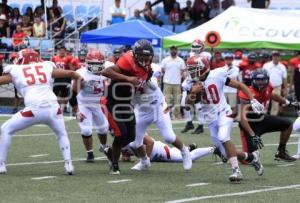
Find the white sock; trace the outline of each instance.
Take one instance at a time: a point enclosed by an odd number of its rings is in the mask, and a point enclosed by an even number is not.
[[[297,154],[300,155],[300,136],[298,139],[298,143]]]
[[[59,145],[62,155],[65,161],[66,160],[71,160],[71,154],[70,143],[67,135],[62,135],[64,136],[60,136],[58,140]]]
[[[10,134],[8,134],[4,132],[2,132],[0,140],[0,162],[6,162],[7,155],[9,146],[10,146],[11,142],[12,135]]]
[[[194,161],[198,159],[200,159],[200,158],[213,153],[214,149],[213,147],[209,147],[205,148],[199,148],[195,149],[190,152],[192,160]]]
[[[232,157],[230,157],[229,160],[229,162],[232,168],[239,168],[238,161],[236,156]]]
[[[204,121],[203,113],[202,110],[198,110],[197,114],[198,122],[199,125],[203,125]]]
[[[184,117],[186,122],[188,122],[192,121],[192,119],[191,110],[184,110]]]

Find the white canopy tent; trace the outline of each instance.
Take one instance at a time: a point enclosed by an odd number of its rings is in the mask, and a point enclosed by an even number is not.
[[[283,11],[277,10],[255,9],[248,8],[230,7],[220,15],[205,23],[195,28],[182,33],[164,38],[163,43],[163,48],[168,48],[174,45],[178,46],[180,48],[188,48],[194,39],[199,39],[204,40],[206,34],[210,31],[216,31],[220,33],[221,37],[221,44],[216,48],[225,48],[229,49],[234,48],[268,48],[277,49],[300,50],[300,11]]]

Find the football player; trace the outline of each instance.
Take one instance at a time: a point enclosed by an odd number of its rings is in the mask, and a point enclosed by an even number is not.
[[[79,74],[73,71],[64,70],[56,68],[54,63],[48,61],[40,62],[39,56],[35,51],[27,49],[19,51],[15,60],[15,65],[9,65],[5,67],[4,72],[6,74],[0,77],[0,84],[7,84],[11,82],[15,85],[18,91],[24,97],[25,108],[14,115],[1,126],[0,153],[0,173],[6,173],[6,165],[5,165],[8,149],[11,143],[11,139],[14,133],[29,127],[35,124],[46,124],[54,131],[63,157],[65,161],[64,166],[67,174],[72,175],[74,170],[71,159],[70,142],[65,127],[63,116],[55,95],[52,90],[52,78],[71,78],[76,80],[76,84],[79,84],[82,79]]]
[[[261,136],[266,133],[273,132],[281,132],[279,141],[278,150],[274,157],[275,160],[281,160],[289,162],[297,160],[289,155],[286,149],[286,144],[288,141],[293,128],[293,123],[290,119],[266,114],[259,114],[253,113],[250,105],[251,98],[243,92],[239,92],[239,97],[241,104],[240,110],[241,114],[240,124],[242,144],[244,152],[248,152],[250,153],[262,148],[263,146],[261,139]],[[291,105],[291,102],[287,100],[279,95],[272,92],[272,87],[269,82],[270,79],[267,71],[263,69],[257,69],[252,73],[251,78],[251,83],[250,90],[253,95],[255,99],[264,105],[265,110],[267,111],[270,100],[274,100],[283,105]]]
[[[78,105],[77,120],[78,120],[84,145],[87,153],[87,162],[94,162],[93,144],[92,135],[93,125],[94,125],[99,138],[100,144],[99,150],[103,152],[107,146],[106,144],[107,140],[108,122],[106,118],[101,109],[100,102],[99,104],[100,98],[104,95],[105,87],[105,83],[106,77],[102,76],[101,73],[105,66],[109,66],[113,65],[109,62],[105,62],[103,54],[97,50],[90,50],[87,54],[85,58],[85,63],[82,68],[81,68],[76,71],[85,81],[84,86],[81,90],[76,90],[78,91],[77,97]]]
[[[205,46],[203,41],[199,39],[197,39],[193,41],[191,48],[190,56],[200,56],[205,57],[209,60],[210,60],[208,55],[204,53],[204,50]],[[199,134],[204,132],[203,127],[204,120],[203,116],[203,112],[201,110],[201,105],[199,102],[195,104],[195,109],[197,112],[198,123],[198,127],[196,128],[192,134]],[[181,133],[185,133],[189,131],[190,130],[194,129],[194,126],[192,121],[193,119],[192,113],[190,108],[186,107],[183,111],[184,111],[184,117],[186,121],[186,124],[184,128],[181,132]],[[185,107],[185,102],[187,94],[189,90],[189,88],[193,82],[193,79],[188,75],[186,79],[183,81],[182,86],[182,91],[181,106]]]
[[[183,166],[185,170],[189,170],[192,166],[192,162],[188,147],[184,146],[182,142],[175,134],[173,130],[170,116],[170,112],[165,101],[165,98],[154,77],[148,80],[142,91],[137,92],[134,97],[133,102],[135,108],[136,126],[136,137],[134,143],[133,148],[139,148],[143,146],[143,140],[148,126],[149,126],[153,123],[155,123],[159,130],[161,135],[167,143],[169,143],[176,147],[181,153],[182,156]],[[136,170],[143,170],[147,168],[147,166],[142,160],[131,169]],[[156,73],[152,74],[156,76]]]
[[[262,67],[262,65],[258,62],[257,61],[257,54],[253,52],[250,52],[248,55],[246,60],[242,60],[239,67],[240,68],[241,76],[243,83],[250,87],[251,84],[251,73],[255,70]]]
[[[295,121],[293,125],[293,130],[299,132],[300,132],[300,103],[298,102],[294,102],[296,103],[293,103],[296,108],[298,114],[298,118]],[[298,160],[300,159],[300,138],[299,136],[298,141],[297,153],[294,155],[292,156]]]
[[[170,147],[166,144],[160,141],[158,141],[153,138],[146,133],[144,136],[143,143],[145,145],[147,153],[150,158],[151,162],[182,162],[183,160],[182,154],[180,150],[178,148],[174,147]],[[211,147],[197,148],[196,144],[190,144],[189,147],[191,157],[192,161],[195,161],[201,158],[210,154],[213,154],[216,148],[215,147]],[[129,150],[130,154],[134,156],[134,146],[134,142],[131,142],[129,145],[122,149],[123,150]]]
[[[107,106],[108,113],[112,116],[113,119],[109,119],[110,125],[114,135],[114,140],[112,146],[112,162],[110,174],[115,175],[120,174],[118,162],[122,148],[131,142],[135,140],[135,119],[133,107],[131,101],[136,92],[142,91],[147,81],[152,75],[151,65],[154,53],[153,52],[153,48],[150,42],[142,39],[137,41],[133,46],[133,50],[127,52],[121,56],[115,65],[107,68],[102,71],[102,75],[111,79],[111,83],[108,87]],[[137,150],[139,156],[146,165],[150,166],[150,160],[147,156],[143,146]]]
[[[245,93],[250,99],[251,105],[256,112],[260,112],[263,110],[263,106],[255,99],[247,87],[242,83],[229,78],[228,75],[227,70],[220,68],[210,71],[209,65],[207,59],[200,56],[201,57],[190,57],[187,61],[188,70],[195,82],[191,85],[189,93],[187,97],[186,104],[188,106],[200,101],[201,103],[205,121],[208,125],[210,132],[211,138],[215,146],[220,149],[223,155],[226,155],[230,164],[232,169],[232,174],[228,177],[231,182],[243,180],[242,174],[239,168],[236,149],[230,137],[232,128],[233,118],[231,117],[232,113],[230,106],[227,104],[223,89],[225,85],[238,89]]]
[[[59,102],[63,111],[66,110],[66,106],[68,101],[68,98],[70,94],[70,90],[69,87],[71,82],[70,78],[56,78],[54,81],[53,90],[56,96],[60,97],[59,98],[58,102]],[[59,49],[58,54],[53,57],[52,60],[56,65],[57,68],[65,70],[70,70],[70,61],[71,63],[73,57],[69,55],[67,55],[67,51],[66,47],[62,46],[60,46]]]

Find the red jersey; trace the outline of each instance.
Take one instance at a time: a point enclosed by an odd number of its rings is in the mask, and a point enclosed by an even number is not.
[[[21,44],[26,36],[27,36],[26,33],[22,31],[23,32],[15,33],[12,35],[12,40],[13,42],[11,43],[15,46],[17,46]]]
[[[265,108],[268,108],[269,103],[271,99],[272,95],[273,88],[272,87],[270,83],[264,91],[259,91],[255,90],[251,85],[249,88],[250,92],[251,92],[256,100],[265,106]],[[250,100],[249,98],[244,92],[240,91],[239,91],[238,95],[241,100]]]
[[[72,58],[72,59],[70,63],[75,69],[75,71],[79,69],[83,66],[83,62],[78,58]]]
[[[225,61],[223,60],[217,62],[214,60],[212,60],[210,65],[210,69],[212,70],[218,68],[226,66],[225,65]]]
[[[69,64],[73,58],[72,56],[66,56],[62,57],[58,55],[57,55],[53,57],[52,60],[56,65],[58,69],[59,68],[65,70],[70,70],[70,68]]]
[[[136,91],[142,91],[148,77],[148,71],[138,65],[135,61],[132,51],[128,51],[120,57],[116,64],[122,71],[125,74],[129,76],[133,76],[138,77],[140,82],[139,85],[136,86]]]
[[[255,70],[262,67],[261,63],[256,62],[253,64],[249,64],[247,60],[243,60],[240,64],[240,71],[242,71],[242,79],[244,83],[248,86],[252,85],[251,84],[251,73]]]
[[[291,59],[290,58],[290,63],[293,68],[293,69],[298,70],[300,71],[300,58],[299,57],[295,57]]]

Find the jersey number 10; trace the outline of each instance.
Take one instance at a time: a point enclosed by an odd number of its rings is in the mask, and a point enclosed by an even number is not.
[[[212,103],[215,104],[219,103],[220,99],[219,95],[218,90],[215,84],[211,84],[213,85],[209,85],[208,88],[207,87],[209,93],[211,97]],[[204,92],[202,99],[203,99],[205,104],[210,104],[210,101],[208,100],[206,92]]]
[[[37,79],[41,84],[43,84],[47,82],[47,78],[45,73],[43,72],[42,71],[43,66],[31,66],[23,68],[23,72],[24,76],[27,80],[26,81],[28,85],[32,85],[36,83]]]

